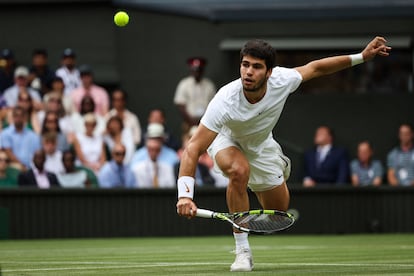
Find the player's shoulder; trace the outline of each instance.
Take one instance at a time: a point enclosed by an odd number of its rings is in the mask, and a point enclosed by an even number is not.
[[[280,81],[285,81],[290,79],[295,80],[302,80],[302,76],[300,74],[297,70],[293,68],[289,68],[278,66],[277,66],[273,68],[272,73],[269,79],[271,80]]]
[[[241,79],[239,78],[235,80],[230,82],[227,84],[221,87],[217,93],[217,96],[224,98],[230,98],[234,96],[232,95],[236,95],[239,94],[242,90],[242,86]]]

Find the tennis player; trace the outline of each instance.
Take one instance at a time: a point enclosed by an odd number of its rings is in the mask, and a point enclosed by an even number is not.
[[[250,206],[247,191],[247,186],[255,193],[263,209],[287,210],[290,197],[286,182],[290,174],[290,159],[284,155],[280,146],[273,138],[272,131],[280,116],[287,97],[298,88],[301,83],[318,77],[336,72],[370,60],[377,56],[388,56],[391,48],[386,45],[386,40],[382,37],[375,37],[366,47],[363,51],[357,54],[336,56],[313,61],[303,66],[297,67],[292,69],[276,66],[275,62],[275,49],[266,42],[261,40],[252,40],[247,42],[241,50],[240,55],[240,78],[222,87],[211,101],[195,133],[192,137],[183,153],[177,184],[178,191],[177,214],[191,218],[196,215],[197,208],[193,199],[195,182],[194,177],[198,158],[206,150],[213,159],[216,167],[229,179],[226,195],[229,212],[248,211]],[[236,259],[229,269],[233,271],[251,271],[253,267],[253,260],[247,233],[233,232],[236,246]]]

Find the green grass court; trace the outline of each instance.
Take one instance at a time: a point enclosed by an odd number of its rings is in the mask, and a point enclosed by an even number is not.
[[[37,240],[0,241],[0,260],[2,275],[121,275],[230,275],[229,267],[234,258],[232,236],[223,237],[165,238],[136,238]],[[251,236],[250,241],[254,256],[255,270],[248,275],[414,275],[414,234],[354,235],[276,235],[269,236]]]

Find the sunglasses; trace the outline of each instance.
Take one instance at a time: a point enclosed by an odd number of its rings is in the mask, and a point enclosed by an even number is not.
[[[119,156],[124,156],[125,154],[125,152],[114,152],[114,155]]]
[[[0,162],[7,162],[5,163],[9,162],[9,159],[8,158],[0,158]]]

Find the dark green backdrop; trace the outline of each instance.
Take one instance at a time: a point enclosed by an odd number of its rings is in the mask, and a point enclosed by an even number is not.
[[[50,51],[50,65],[57,68],[62,50],[67,47],[73,47],[78,54],[78,62],[91,64],[95,70],[96,81],[110,89],[119,84],[130,93],[129,106],[139,117],[143,126],[146,126],[146,117],[150,108],[161,107],[167,111],[168,123],[178,136],[180,121],[178,114],[172,103],[175,87],[178,81],[188,73],[184,60],[193,55],[202,55],[208,58],[209,62],[206,73],[219,86],[236,77],[238,68],[234,53],[220,50],[219,46],[221,41],[228,38],[279,37],[322,37],[372,36],[376,35],[393,36],[399,35],[410,36],[414,33],[414,18],[371,18],[364,20],[287,20],[281,21],[217,23],[186,17],[181,17],[128,9],[131,20],[126,28],[116,28],[112,22],[113,13],[118,9],[106,2],[94,3],[15,5],[0,4],[0,48],[8,47],[14,50],[19,62],[23,64],[29,64],[32,48],[45,47]],[[396,95],[372,95],[368,96],[346,95],[313,96],[307,95],[294,95],[288,101],[281,119],[275,131],[286,151],[294,162],[293,180],[299,181],[301,177],[301,155],[304,149],[311,146],[315,127],[321,124],[328,124],[334,128],[338,137],[338,142],[354,152],[356,143],[362,139],[371,139],[377,149],[377,156],[385,161],[386,152],[395,144],[398,125],[404,121],[414,122],[413,95],[400,93]]]

